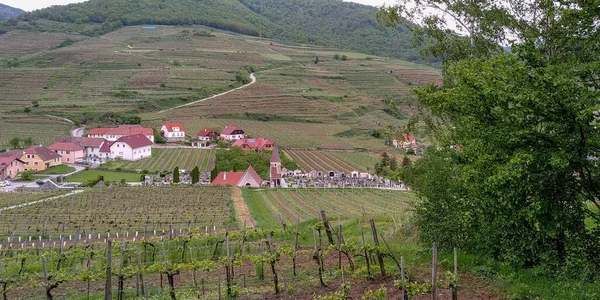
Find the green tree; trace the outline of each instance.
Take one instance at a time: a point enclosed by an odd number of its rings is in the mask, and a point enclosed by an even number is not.
[[[164,138],[161,134],[159,129],[155,128],[153,129],[154,133],[154,142],[158,144],[162,144],[166,143],[166,140]]]
[[[173,183],[179,183],[180,179],[179,172],[179,168],[180,167],[176,166],[173,171]]]
[[[411,166],[412,162],[411,161],[408,157],[409,156],[405,155],[402,160],[401,165],[402,167],[406,167]]]
[[[391,159],[390,157],[389,163],[389,167],[391,171],[396,171],[398,167],[398,163],[396,157],[392,157]]]
[[[16,149],[22,148],[21,147],[20,142],[21,144],[21,139],[18,137],[14,137],[10,140],[9,144],[11,148]]]
[[[20,176],[21,180],[26,181],[33,181],[34,179],[34,172],[31,170],[26,170],[28,171],[24,171],[20,172]]]
[[[236,73],[236,81],[242,84],[247,84],[251,82],[251,79],[248,72],[249,71],[243,70]]]
[[[340,55],[338,54],[334,54],[333,59],[335,60],[339,60],[340,59]]]
[[[424,239],[429,242],[439,240],[442,247],[458,246],[475,251],[479,251],[520,266],[542,265],[550,269],[571,271],[579,275],[598,274],[600,246],[600,172],[596,150],[600,147],[600,133],[597,129],[600,118],[600,58],[594,52],[600,42],[599,17],[596,4],[584,2],[573,3],[546,1],[535,2],[511,1],[507,7],[492,1],[462,2],[445,0],[430,0],[417,3],[420,10],[426,5],[437,6],[457,21],[467,35],[449,34],[439,16],[425,18],[422,29],[413,28],[418,38],[424,39],[423,54],[439,57],[444,63],[444,84],[440,87],[429,86],[415,90],[422,110],[420,115],[435,141],[435,150],[403,172],[403,181],[415,189],[422,200],[417,208],[417,219]],[[511,44],[511,52],[505,52],[498,46],[500,42],[509,42],[507,33],[520,42]],[[382,12],[392,19],[405,11],[396,7]],[[454,238],[448,239],[438,230],[443,230]]]
[[[191,172],[191,176],[192,184],[197,184],[199,181],[199,174],[200,174],[198,166],[195,166]]]
[[[34,142],[32,137],[28,137],[24,139],[23,138],[23,143],[25,148],[27,148],[33,145],[34,143]]]

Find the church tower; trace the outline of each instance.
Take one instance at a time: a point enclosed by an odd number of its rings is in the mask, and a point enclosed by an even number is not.
[[[282,172],[281,161],[278,149],[275,145],[272,152],[272,156],[270,160],[270,186],[273,187],[279,187],[281,186],[282,178]]]

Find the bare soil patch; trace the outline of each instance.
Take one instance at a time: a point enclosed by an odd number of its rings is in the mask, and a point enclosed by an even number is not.
[[[232,198],[234,203],[234,207],[237,215],[238,220],[243,224],[245,223],[247,227],[254,228],[255,224],[255,221],[250,214],[249,210],[242,196],[242,193],[239,187],[232,187]]]

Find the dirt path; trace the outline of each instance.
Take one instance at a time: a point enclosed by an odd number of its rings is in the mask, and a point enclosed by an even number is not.
[[[170,110],[190,106],[198,103],[201,102],[213,99],[227,94],[247,87],[255,83],[256,82],[256,78],[253,72],[249,76],[251,80],[251,82],[245,85],[224,92],[216,95],[213,95],[209,97],[191,102],[186,104],[174,107],[159,111],[158,113],[163,113]]]
[[[234,207],[237,215],[237,217],[240,223],[242,227],[245,221],[247,227],[252,228],[255,226],[255,221],[250,214],[249,210],[242,196],[242,193],[239,187],[234,186],[232,189],[232,198],[234,203]]]

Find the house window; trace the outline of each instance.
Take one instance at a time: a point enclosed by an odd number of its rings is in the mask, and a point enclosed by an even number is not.
[[[37,166],[38,164],[38,162],[34,162],[34,166]]]
[[[67,158],[67,162],[71,161],[70,160],[70,158]]]
[[[66,154],[70,154],[70,151],[66,151]]]

